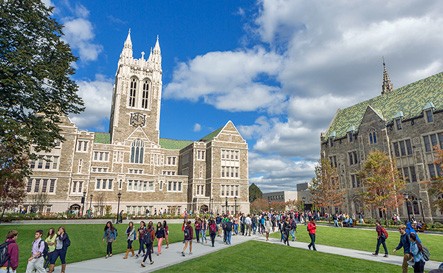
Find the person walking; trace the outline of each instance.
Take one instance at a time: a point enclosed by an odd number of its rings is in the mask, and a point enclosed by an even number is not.
[[[166,247],[164,248],[168,249],[169,247],[169,239],[168,241],[169,233],[169,228],[165,219],[163,222],[163,227],[165,231],[165,237]]]
[[[183,231],[184,233],[184,244],[185,244],[181,253],[183,257],[184,255],[185,257],[185,252],[187,248],[187,247],[189,243],[189,254],[192,254],[192,244],[193,234],[193,230],[191,226],[191,221],[187,221],[186,226],[185,226]]]
[[[413,269],[414,267],[414,273],[422,273],[424,272],[425,260],[424,260],[422,252],[423,252],[423,248],[420,242],[418,242],[416,233],[412,233],[409,235],[410,239],[410,253],[412,254],[414,262]]]
[[[16,273],[16,269],[18,268],[19,262],[19,250],[18,246],[16,242],[18,235],[18,234],[17,230],[12,230],[8,232],[6,236],[6,240],[4,244],[1,245],[6,248],[7,248],[8,257],[9,257],[7,261],[6,260],[2,266],[0,263],[0,273]]]
[[[291,225],[290,234],[292,238],[292,241],[295,241],[296,239],[296,235],[295,235],[297,227],[296,220],[293,216],[291,216],[289,222],[290,220],[290,227]]]
[[[61,273],[65,273],[66,267],[66,260],[67,250],[71,243],[71,242],[67,233],[66,232],[65,227],[61,226],[58,229],[54,253],[51,255],[49,269],[49,273],[51,273],[54,271],[55,263],[58,257],[59,259],[60,257],[61,265]]]
[[[38,273],[46,273],[46,270],[44,268],[44,257],[43,252],[44,254],[45,245],[42,239],[43,231],[38,229],[35,233],[35,239],[32,245],[32,249],[30,258],[28,258],[28,262],[26,270],[26,273],[30,273],[35,271]]]
[[[200,231],[201,243],[203,244],[207,243],[206,232],[207,228],[207,224],[206,217],[202,217],[204,218],[201,221],[201,227]]]
[[[315,252],[316,250],[315,244],[316,234],[316,224],[314,218],[311,218],[307,226],[307,230],[309,234],[311,241],[309,245],[308,246],[309,250],[311,250],[311,246]]]
[[[195,221],[194,225],[195,227],[196,240],[198,244],[200,240],[199,241],[201,226],[201,220],[200,218],[196,218]]]
[[[266,216],[264,222],[264,233],[265,231],[266,241],[270,240],[269,239],[269,235],[272,227],[272,225],[271,221],[270,221],[268,216]]]
[[[143,239],[144,235],[146,232],[146,225],[144,221],[141,221],[140,224],[140,226],[137,231],[137,235],[139,243],[139,249],[137,255],[136,253],[136,258],[139,258],[139,256],[142,252],[143,253],[142,257],[143,256],[145,255],[145,251],[144,246],[145,245]]]
[[[153,244],[155,237],[155,232],[154,230],[152,221],[150,221],[147,228],[143,238],[143,241],[146,247],[146,253],[141,264],[142,267],[145,267],[145,264],[144,264],[147,258],[149,257],[150,262],[151,266],[154,262],[152,259],[153,248]]]
[[[291,226],[289,222],[289,218],[287,217],[286,217],[284,222],[282,226],[283,243],[289,246],[289,233],[291,229]]]
[[[394,252],[395,252],[400,249],[403,248],[404,252],[402,267],[402,271],[403,273],[407,273],[408,271],[408,262],[412,257],[410,254],[410,242],[408,234],[406,232],[406,226],[404,225],[400,225],[398,229],[401,236],[400,237],[400,241],[398,245],[393,251]]]
[[[385,242],[387,238],[386,239],[385,231],[381,224],[379,220],[377,220],[376,223],[377,241],[376,249],[374,253],[372,253],[372,255],[377,256],[379,252],[380,245],[382,244],[384,249],[385,253],[384,257],[388,257],[388,251],[386,246],[386,242]]]
[[[163,227],[161,222],[158,222],[155,235],[157,239],[157,244],[158,250],[157,255],[158,257],[161,253],[162,243],[165,237],[165,231]]]
[[[216,222],[212,219],[211,218],[208,225],[209,228],[209,232],[211,240],[212,247],[214,247],[215,238],[217,234],[217,227]]]
[[[45,261],[44,266],[44,268],[48,268],[49,264],[50,264],[51,256],[55,254],[56,241],[57,235],[54,228],[50,228],[48,232],[47,237],[45,240],[45,241],[48,245],[48,254]]]
[[[245,234],[243,235],[251,236],[252,226],[252,220],[249,214],[248,214],[245,219],[244,221],[245,225]]]
[[[136,239],[136,233],[132,220],[131,223],[130,221],[126,230],[127,240],[127,247],[125,255],[123,258],[123,259],[127,259],[128,257],[129,252],[133,253],[131,257],[134,257],[134,250],[132,245],[134,240]]]
[[[110,220],[106,224],[106,225],[104,228],[103,241],[105,241],[106,239],[107,245],[107,252],[105,258],[112,257],[112,243],[117,239],[117,235],[118,235],[117,231]]]

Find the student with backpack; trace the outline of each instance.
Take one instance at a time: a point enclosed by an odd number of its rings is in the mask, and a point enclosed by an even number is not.
[[[44,268],[48,268],[51,258],[51,257],[54,253],[56,245],[56,241],[57,235],[54,228],[50,228],[48,232],[47,237],[45,240],[48,246],[48,253],[45,258]]]
[[[17,230],[10,230],[7,235],[5,243],[0,245],[0,273],[15,273],[18,266],[19,255],[19,251],[18,246],[16,242],[18,234]]]
[[[388,251],[386,246],[386,242],[385,242],[388,237],[388,234],[385,228],[383,228],[379,220],[377,220],[376,223],[377,241],[376,249],[374,253],[372,253],[372,255],[377,256],[379,251],[380,245],[384,245],[383,246],[385,253],[384,257],[388,257]]]
[[[416,233],[412,233],[409,235],[410,239],[410,253],[412,254],[414,262],[413,269],[414,267],[414,273],[422,273],[424,272],[425,260],[423,256],[423,246],[417,240],[417,238]]]
[[[296,220],[292,215],[290,219],[290,224],[291,228],[290,230],[290,234],[292,238],[292,241],[295,241],[296,240],[296,236],[295,235],[297,227]]]
[[[31,255],[28,259],[28,265],[27,263],[26,273],[30,273],[35,271],[34,270],[38,273],[46,273],[46,270],[44,268],[44,258],[45,242],[41,243],[42,239],[41,238],[43,234],[43,230],[37,230],[35,233],[35,239],[32,245]]]
[[[134,240],[136,239],[136,232],[132,220],[131,223],[130,221],[126,230],[127,240],[127,247],[124,258],[122,259],[127,259],[130,251],[132,254],[131,258],[132,257],[134,256],[134,250],[132,245]]]
[[[146,253],[141,264],[142,267],[146,267],[144,263],[149,256],[150,264],[152,264],[155,262],[152,259],[153,241],[154,243],[155,236],[155,232],[154,230],[152,221],[150,221],[147,228],[143,238],[143,241],[146,247]]]
[[[233,222],[232,216],[230,216],[228,220],[225,224],[226,239],[226,243],[227,245],[231,245],[232,232],[234,223]]]
[[[108,221],[105,226],[104,228],[103,241],[107,240],[106,241],[107,245],[107,252],[105,258],[112,257],[113,253],[112,252],[112,244],[116,239],[118,235],[117,231],[113,225],[111,221]]]
[[[137,231],[137,235],[139,242],[139,248],[138,252],[136,256],[137,259],[142,252],[144,257],[145,253],[143,238],[146,231],[146,226],[144,221],[141,221],[140,224],[140,226]]]
[[[208,225],[209,227],[209,232],[211,240],[212,247],[214,247],[215,238],[217,234],[217,227],[216,222],[212,219],[211,218]]]
[[[192,244],[193,234],[193,230],[191,226],[191,221],[187,221],[186,226],[185,225],[183,229],[184,235],[184,244],[185,244],[181,253],[183,257],[184,255],[185,257],[185,251],[189,243],[189,254],[192,254]]]

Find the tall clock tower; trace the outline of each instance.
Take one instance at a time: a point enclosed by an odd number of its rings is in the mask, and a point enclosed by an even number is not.
[[[111,143],[115,144],[124,142],[130,138],[143,138],[154,144],[158,145],[159,141],[160,113],[162,86],[161,54],[158,36],[154,47],[150,52],[149,56],[146,60],[144,51],[141,54],[141,59],[137,59],[133,58],[131,37],[129,32],[123,47],[118,63],[113,91],[113,95],[110,124]]]

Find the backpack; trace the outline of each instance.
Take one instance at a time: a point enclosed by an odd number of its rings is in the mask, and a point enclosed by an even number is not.
[[[295,219],[293,219],[291,223],[291,229],[295,229],[294,230],[298,227],[297,226]]]
[[[9,267],[9,262],[10,258],[8,250],[8,245],[12,242],[6,242],[0,245],[0,266],[3,266],[7,261],[8,263],[8,269]]]
[[[189,239],[191,235],[189,229],[190,229],[187,225],[184,229],[184,238],[185,240],[189,240]]]
[[[44,247],[42,254],[42,257],[44,257],[45,261],[48,256],[49,249],[48,244],[46,241],[42,240],[40,240],[39,244],[38,242],[38,247],[40,250],[41,244],[43,241]]]
[[[389,235],[388,234],[388,233],[386,229],[382,227],[382,236],[386,237],[384,238],[387,239]]]
[[[151,235],[152,229],[148,229],[150,230],[147,230],[143,236],[143,239],[144,243],[148,245],[148,244],[152,244],[153,243],[152,240],[152,233]]]
[[[425,261],[429,261],[431,253],[430,255],[429,249],[423,246],[422,247],[422,252],[423,258]]]
[[[230,221],[226,223],[226,231],[229,231],[227,232],[232,231],[232,221],[231,223]]]
[[[214,223],[209,226],[211,234],[212,233],[216,233],[217,227],[216,229],[216,224]]]

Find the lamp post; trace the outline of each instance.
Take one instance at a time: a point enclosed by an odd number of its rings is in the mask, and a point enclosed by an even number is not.
[[[85,203],[86,199],[85,201],[86,195],[86,190],[85,192],[84,190],[83,195],[81,199],[82,207],[82,212],[81,214],[83,218],[84,212]]]
[[[237,196],[235,196],[234,199],[234,204],[235,204],[234,209],[234,213],[236,216],[237,212],[236,208],[237,206]]]
[[[423,223],[425,223],[425,219],[424,214],[422,202],[423,201],[422,198],[417,199],[419,200],[421,212],[423,221]]]
[[[93,194],[91,194],[90,197],[90,202],[89,209],[91,212],[92,204]]]
[[[228,214],[228,197],[225,197],[225,202],[226,214]]]
[[[411,221],[410,216],[410,209],[408,204],[409,200],[409,195],[406,193],[403,194],[403,195],[405,199],[407,208],[408,219],[409,223]]]
[[[117,195],[118,197],[118,203],[117,212],[117,216],[116,225],[119,221],[119,208],[121,196],[122,195],[120,191]]]

